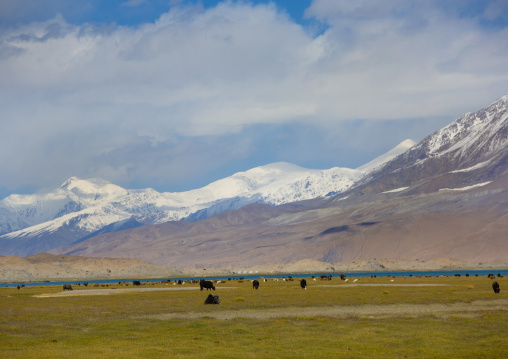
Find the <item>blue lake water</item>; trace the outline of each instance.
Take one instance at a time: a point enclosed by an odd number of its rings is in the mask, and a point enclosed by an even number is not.
[[[258,279],[261,277],[269,279],[272,278],[287,278],[291,276],[294,278],[309,278],[313,276],[319,277],[321,275],[332,276],[332,278],[340,277],[340,274],[344,274],[348,277],[370,277],[374,276],[379,277],[399,277],[422,276],[428,275],[435,276],[455,276],[455,274],[474,276],[485,277],[489,274],[508,276],[508,269],[489,269],[487,270],[466,270],[436,271],[404,271],[382,272],[340,272],[334,273],[296,274],[287,274],[261,275],[257,274],[241,275],[239,274],[227,276],[193,277],[185,277],[177,278],[173,277],[153,279],[135,279],[144,282],[158,282],[166,280],[175,281],[181,280],[183,281],[204,279],[211,280],[237,280],[241,278],[248,280],[251,279]],[[109,280],[84,280],[70,281],[40,282],[29,282],[1,283],[0,287],[15,287],[19,285],[23,285],[27,287],[36,286],[42,286],[55,285],[60,286],[64,284],[78,285],[78,283],[99,284],[117,283],[122,282],[132,283],[133,279],[111,279]]]

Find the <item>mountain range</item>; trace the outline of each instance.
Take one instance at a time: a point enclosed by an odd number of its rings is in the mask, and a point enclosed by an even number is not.
[[[186,221],[172,221],[115,232],[102,234],[73,245],[52,249],[50,253],[97,257],[113,257],[136,258],[157,264],[173,265],[179,268],[208,268],[247,267],[291,263],[306,259],[330,263],[351,262],[368,258],[422,261],[445,257],[475,263],[508,258],[508,95],[477,112],[465,114],[383,164],[371,166],[368,172],[340,193],[272,206],[262,203],[252,203],[235,210],[225,211],[194,222]]]
[[[282,162],[259,167],[219,180],[199,189],[178,193],[160,193],[152,189],[128,190],[101,179],[82,179],[71,177],[55,190],[44,194],[22,195],[11,195],[0,202],[0,254],[25,256],[84,241],[98,235],[141,226],[181,220],[194,221],[200,220],[221,212],[238,209],[250,203],[263,203],[273,206],[303,200],[329,197],[345,191],[368,173],[413,146],[414,142],[407,139],[390,151],[357,169],[335,168],[324,170],[313,170]]]
[[[215,182],[201,189],[180,193],[159,193],[153,190],[126,190],[102,180],[80,180],[72,177],[58,189],[48,194],[27,196],[11,195],[0,203],[0,254],[23,256],[40,252],[96,257],[136,258],[156,264],[188,268],[219,268],[293,263],[306,259],[331,263],[348,262],[370,258],[384,258],[419,261],[447,257],[470,262],[508,259],[508,95],[477,112],[466,114],[415,144],[407,140],[388,153],[357,169],[334,168],[327,170],[309,170],[286,163],[277,163],[252,169]]]

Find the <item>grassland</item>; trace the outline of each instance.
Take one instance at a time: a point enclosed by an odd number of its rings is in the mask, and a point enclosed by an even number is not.
[[[314,281],[307,278],[308,290],[302,290],[297,282],[261,282],[260,290],[253,290],[250,281],[232,281],[216,285],[217,289],[213,294],[220,296],[220,305],[203,305],[208,293],[199,291],[197,283],[178,286],[164,284],[146,284],[132,291],[133,286],[117,285],[106,287],[74,287],[74,291],[62,293],[62,287],[0,288],[0,357],[7,358],[309,358],[508,358],[508,282],[503,278],[496,278],[501,287],[501,294],[494,294],[491,287],[492,280],[484,277],[384,278],[362,278],[354,285],[336,278],[331,281]],[[178,290],[191,287],[196,289]]]

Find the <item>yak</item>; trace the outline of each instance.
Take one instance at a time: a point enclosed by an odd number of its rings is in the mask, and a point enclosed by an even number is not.
[[[302,279],[300,282],[300,285],[302,289],[306,289],[307,284],[306,279]]]
[[[214,296],[211,294],[209,294],[207,298],[205,300],[204,304],[219,304],[220,302],[219,296]]]
[[[257,280],[253,280],[253,289],[256,289],[257,290],[259,286],[259,281]]]
[[[200,289],[202,292],[203,288],[206,288],[208,290],[215,290],[215,288],[212,281],[206,281],[202,279],[201,281],[200,279]]]
[[[72,285],[68,284],[64,284],[63,286],[63,290],[73,290]]]
[[[498,283],[499,282],[493,282],[492,285],[492,287],[495,293],[500,293],[500,287]]]

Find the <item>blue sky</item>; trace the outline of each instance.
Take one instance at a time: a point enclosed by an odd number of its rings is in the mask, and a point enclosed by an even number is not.
[[[36,21],[45,21],[54,17],[56,13],[61,13],[67,22],[77,25],[81,25],[85,23],[106,24],[113,23],[124,26],[134,26],[157,21],[161,15],[172,9],[186,7],[200,7],[204,9],[212,8],[225,1],[217,0],[192,1],[150,0],[66,0],[5,0],[0,2],[2,10],[0,17],[2,24],[9,26],[15,26]],[[305,10],[311,5],[311,0],[279,0],[275,2],[268,0],[259,0],[257,1],[234,1],[238,3],[243,3],[249,5],[265,5],[273,2],[280,12],[284,12],[298,23],[305,23],[309,21],[305,16]]]
[[[0,0],[0,199],[12,193],[25,193],[56,188],[69,177],[103,178],[129,189],[152,187],[159,191],[182,191],[197,188],[234,173],[273,162],[286,161],[308,168],[358,167],[408,138],[419,140],[467,112],[476,111],[508,93],[508,2],[503,0],[456,1],[452,0],[283,0],[278,1],[78,0]]]

